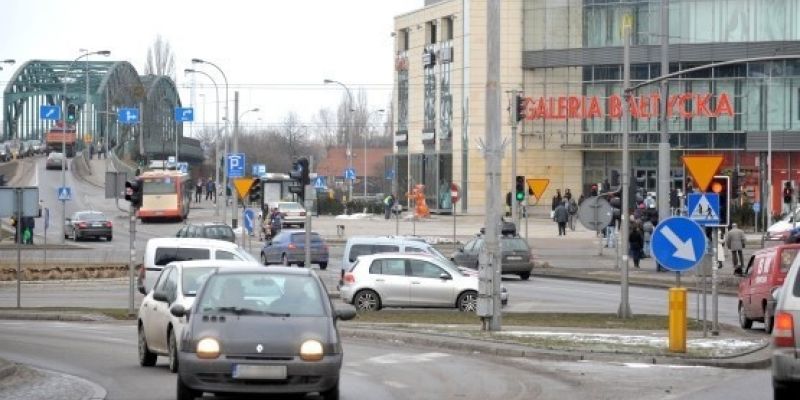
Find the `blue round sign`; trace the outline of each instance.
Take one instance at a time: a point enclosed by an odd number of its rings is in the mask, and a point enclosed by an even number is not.
[[[678,272],[687,271],[700,263],[705,253],[707,240],[704,230],[695,222],[685,217],[672,217],[664,220],[654,229],[651,239],[651,253],[657,262],[669,270]]]

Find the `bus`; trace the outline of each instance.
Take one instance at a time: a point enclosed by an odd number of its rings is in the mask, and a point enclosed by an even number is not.
[[[174,170],[152,170],[143,173],[137,178],[142,189],[142,205],[136,213],[143,223],[149,220],[171,220],[184,221],[188,216],[192,192],[192,186],[188,175]]]

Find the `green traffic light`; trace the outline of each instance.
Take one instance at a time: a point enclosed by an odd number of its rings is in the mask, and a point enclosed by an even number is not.
[[[520,202],[522,202],[523,201],[525,197],[524,192],[516,192],[516,200]]]

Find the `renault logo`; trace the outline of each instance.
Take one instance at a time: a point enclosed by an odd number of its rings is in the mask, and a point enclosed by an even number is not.
[[[262,344],[258,344],[256,347],[257,352],[260,353],[263,351],[263,347]]]

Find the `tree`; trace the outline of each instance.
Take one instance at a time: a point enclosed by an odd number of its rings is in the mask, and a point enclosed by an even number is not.
[[[337,145],[338,145],[336,133],[337,125],[336,119],[331,110],[327,108],[321,108],[312,118],[313,125],[315,126],[315,137],[326,150]]]
[[[174,54],[168,41],[163,39],[161,35],[157,35],[156,39],[148,50],[147,59],[144,70],[144,74],[163,75],[170,77],[174,82],[175,78],[175,71]]]

